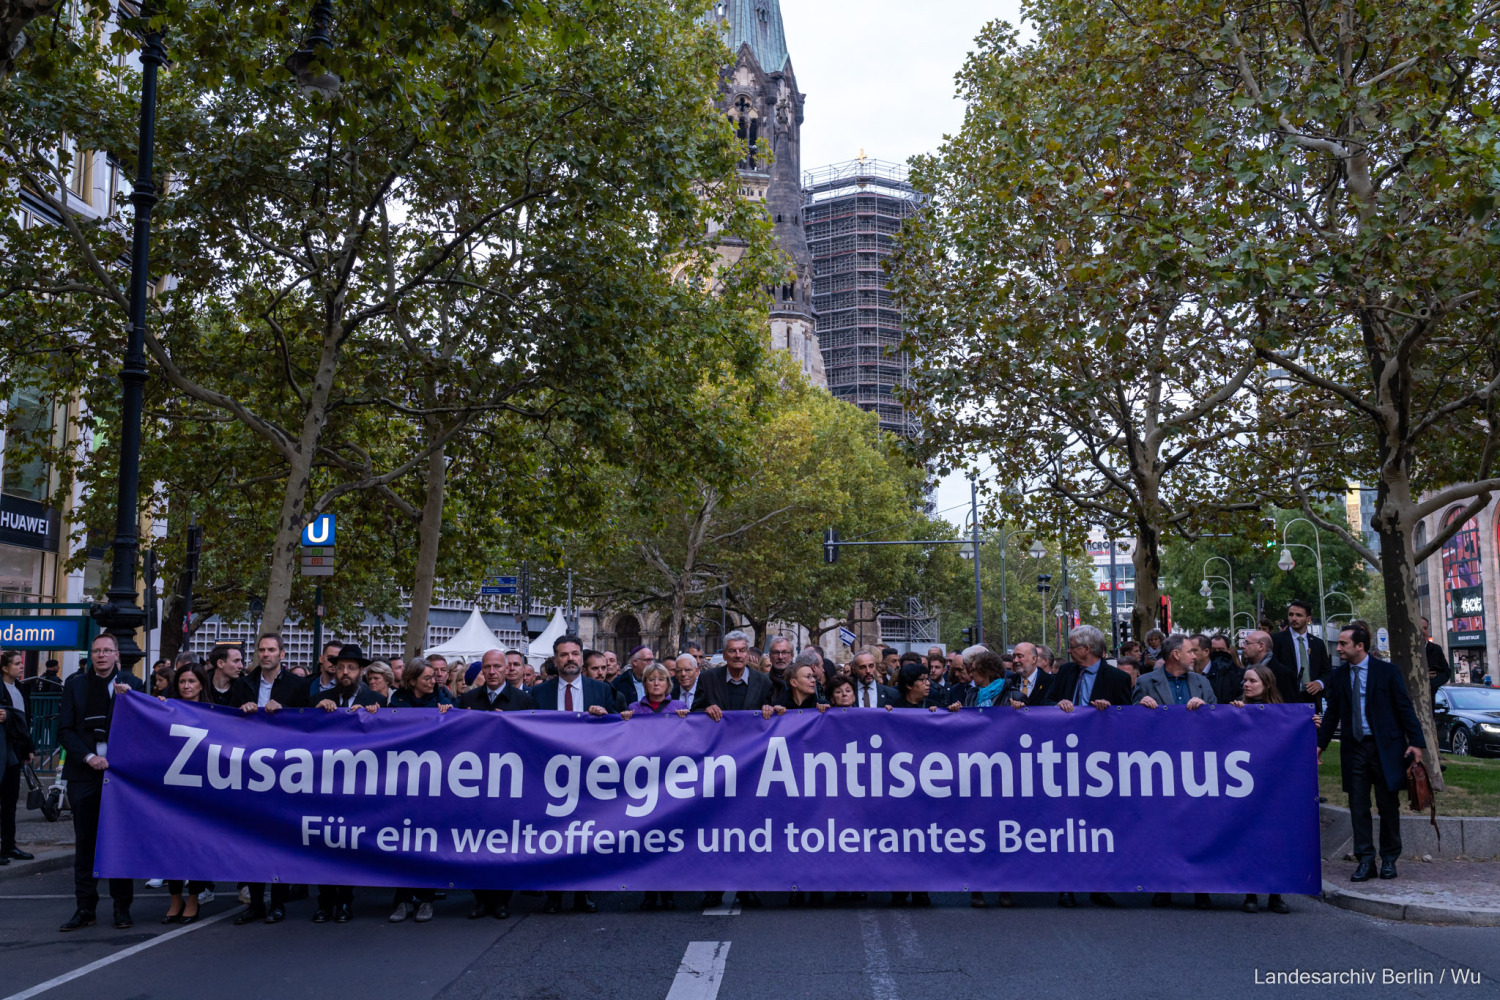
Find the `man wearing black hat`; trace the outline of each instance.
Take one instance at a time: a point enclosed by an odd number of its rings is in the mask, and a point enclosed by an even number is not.
[[[60,672],[60,662],[56,659],[48,659],[45,664],[45,671],[37,676],[25,682],[28,695],[32,695],[43,692],[50,693],[61,692],[63,684]]]
[[[314,706],[328,712],[344,709],[352,710],[362,708],[374,714],[381,706],[381,700],[361,680],[362,669],[371,662],[358,644],[343,644],[335,654],[332,687],[322,690]],[[316,908],[312,919],[314,923],[326,923],[331,919],[337,923],[345,923],[352,919],[353,886],[319,885]]]

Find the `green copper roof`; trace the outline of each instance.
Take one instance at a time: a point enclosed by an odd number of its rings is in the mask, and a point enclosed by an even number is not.
[[[772,73],[781,71],[789,60],[779,0],[725,0],[715,4],[709,17],[722,22],[727,20],[726,44],[737,54],[742,44],[748,43],[762,69]]]

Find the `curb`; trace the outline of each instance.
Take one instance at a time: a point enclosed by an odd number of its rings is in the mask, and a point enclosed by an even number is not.
[[[30,875],[51,872],[71,868],[75,851],[70,847],[38,853],[34,860],[24,862],[12,861],[10,865],[0,867],[0,882],[21,878]]]
[[[1324,879],[1322,883],[1323,901],[1330,905],[1382,919],[1423,923],[1479,927],[1500,926],[1500,909],[1452,907],[1397,899],[1388,899],[1359,893],[1344,889]]]

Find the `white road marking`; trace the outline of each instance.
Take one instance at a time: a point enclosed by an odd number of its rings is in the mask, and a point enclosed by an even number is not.
[[[700,942],[688,943],[677,973],[667,996],[667,1000],[715,1000],[723,978],[730,942]]]
[[[238,908],[231,908],[222,913],[185,927],[180,927],[68,972],[30,988],[3,998],[3,1000],[26,1000],[73,981],[93,972],[163,943],[206,927],[241,912]]]
[[[11,900],[50,900],[75,899],[75,895],[71,893],[64,894],[32,894],[0,895],[0,901]],[[150,894],[136,894],[133,898],[137,900],[151,898],[170,898],[167,893],[152,893]]]
[[[737,901],[733,901],[729,904],[723,904],[713,907],[708,907],[703,910],[703,915],[708,916],[732,916],[739,915],[741,911],[740,905]]]
[[[865,972],[871,981],[873,1000],[899,1000],[894,979],[891,974],[888,956],[875,914],[862,910],[859,915],[861,934],[865,955]]]
[[[906,962],[916,961],[922,957],[918,937],[908,914],[898,911],[890,915],[895,926],[898,948],[902,960]]]

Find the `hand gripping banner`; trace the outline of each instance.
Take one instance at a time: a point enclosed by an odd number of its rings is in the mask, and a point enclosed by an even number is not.
[[[620,718],[557,712],[283,710],[268,716],[130,693],[115,706],[96,867],[102,876],[381,886],[587,890],[799,890],[1319,892],[1320,868],[1314,728],[1307,705],[1078,709],[966,709],[956,713],[859,709],[795,711],[765,721],[755,712],[728,713],[718,724],[703,715]]]

